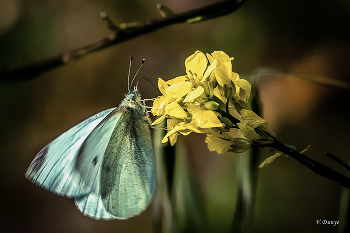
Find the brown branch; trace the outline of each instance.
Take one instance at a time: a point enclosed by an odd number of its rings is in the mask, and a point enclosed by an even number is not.
[[[101,40],[80,48],[66,52],[62,54],[27,65],[19,68],[10,66],[4,66],[0,67],[0,81],[20,81],[33,78],[51,69],[62,66],[71,60],[79,58],[95,51],[109,47],[142,35],[176,23],[198,22],[222,16],[230,13],[238,9],[245,0],[228,0],[219,2],[203,7],[177,14],[168,18],[158,18],[156,19],[138,23],[138,26],[118,30],[111,33],[106,37]]]

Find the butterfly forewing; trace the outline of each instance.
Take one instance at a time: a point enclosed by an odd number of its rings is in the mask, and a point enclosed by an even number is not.
[[[121,113],[117,112],[117,109],[115,109],[98,124],[86,139],[82,145],[77,159],[76,168],[84,181],[85,188],[96,194],[100,193],[99,192],[101,168],[105,152],[113,131],[120,119]]]
[[[63,195],[68,197],[72,197],[84,195],[91,191],[85,188],[86,186],[75,166],[81,146],[88,136],[93,130],[108,114],[114,110],[114,107],[96,114],[68,130],[42,149],[37,155],[30,165],[26,173],[26,177],[38,185],[59,195]]]

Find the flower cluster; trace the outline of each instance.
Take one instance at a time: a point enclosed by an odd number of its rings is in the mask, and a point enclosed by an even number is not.
[[[210,54],[205,54],[199,51],[195,52],[185,60],[186,74],[167,81],[165,81],[159,78],[158,85],[162,96],[157,97],[153,103],[152,114],[160,117],[153,122],[153,125],[161,123],[165,118],[167,121],[167,133],[163,139],[162,143],[169,141],[171,145],[174,145],[179,134],[187,135],[193,132],[207,134],[205,141],[210,151],[215,151],[220,154],[227,152],[235,152],[240,153],[249,149],[252,144],[267,144],[273,142],[274,134],[267,129],[267,123],[250,109],[248,101],[251,89],[250,83],[246,80],[240,79],[238,74],[232,71],[232,59],[227,54],[221,51],[215,51]],[[244,136],[234,137],[229,134],[229,131],[234,128],[239,129]]]

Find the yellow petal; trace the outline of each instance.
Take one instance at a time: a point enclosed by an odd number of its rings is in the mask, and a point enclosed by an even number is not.
[[[155,120],[152,124],[152,125],[156,125],[160,123],[166,118],[166,114],[163,115]]]
[[[262,168],[266,165],[270,164],[276,159],[282,155],[284,153],[278,152],[280,153],[276,153],[275,155],[269,157],[263,161],[264,162],[260,164],[259,167],[260,168]]]
[[[162,140],[162,143],[166,143],[168,141],[168,137],[173,134],[182,129],[183,129],[183,124],[184,126],[185,122],[182,122],[177,125],[173,127],[174,128],[167,132],[167,133]]]
[[[206,55],[208,59],[208,60],[210,63],[211,64],[217,59],[213,58],[214,57],[210,54],[206,53]]]
[[[259,126],[264,123],[265,123],[265,120],[259,116],[254,112],[252,110],[242,109],[241,112],[241,122],[246,122],[250,125],[255,128]]]
[[[197,50],[197,51],[186,59],[185,63],[186,69],[186,73],[188,73],[189,69],[192,73],[193,74],[197,74],[197,77],[202,77],[205,70],[206,70],[207,66],[207,59],[204,53],[201,52]]]
[[[166,89],[166,94],[171,97],[173,98],[177,98],[185,96],[187,93],[191,91],[192,87],[192,83],[190,82],[178,82],[170,86]]]
[[[188,81],[187,77],[185,76],[179,76],[177,77],[167,81],[166,83],[169,85],[172,85],[179,82],[184,82]]]
[[[231,83],[231,79],[230,79],[232,74],[232,70],[229,69],[227,64],[222,64],[217,66],[214,72],[215,72],[215,76],[217,81],[220,86],[228,85],[232,85]]]
[[[206,70],[201,81],[207,80],[206,79],[215,69],[217,65],[217,61],[216,58]]]
[[[231,79],[230,77],[231,81],[235,83],[237,79],[238,81],[240,79],[238,74],[234,72],[232,72]]]
[[[244,138],[233,138],[233,144],[230,149],[229,151],[236,153],[242,153],[246,151],[251,148],[251,145],[248,139]]]
[[[253,140],[261,138],[259,134],[256,133],[254,129],[265,123],[266,123],[264,119],[259,116],[254,112],[250,110],[244,109],[242,109],[241,112],[241,118],[240,123],[237,124],[241,131],[243,135],[249,139]]]
[[[252,140],[256,140],[261,138],[259,134],[255,132],[255,128],[248,124],[244,123],[237,123],[237,125],[240,129],[243,135],[247,138]]]
[[[193,103],[188,103],[186,104],[187,106],[187,110],[189,113],[193,115],[197,112],[203,110],[200,106]]]
[[[167,115],[182,119],[187,117],[187,115],[183,108],[177,103],[175,102],[173,102],[169,104],[165,107],[165,112]]]
[[[182,125],[185,123],[180,120],[175,118],[168,118],[167,121],[167,126],[168,132],[172,130],[176,125]],[[168,137],[164,137],[162,141],[163,144],[169,140],[170,141],[170,145],[172,146],[176,143],[178,135],[178,133],[177,132],[173,132],[169,134],[168,133]]]
[[[219,99],[224,103],[226,103],[227,100],[226,99],[221,93],[218,87],[219,86],[215,87],[213,91],[213,95]]]
[[[217,117],[213,111],[207,110],[203,110],[198,112],[193,115],[192,120],[198,127],[203,128],[207,128],[220,127],[224,126]]]
[[[163,95],[166,95],[166,89],[168,88],[168,84],[163,80],[164,79],[158,78],[158,87],[160,91]]]
[[[207,134],[211,134],[215,132],[210,128],[200,128],[194,123],[196,122],[191,122],[188,124],[186,124],[186,129],[190,132],[200,133]],[[180,132],[185,135],[187,133]],[[187,134],[189,134],[188,132]]]
[[[228,62],[232,62],[230,61],[234,59],[232,58],[230,58],[225,52],[221,51],[215,51],[211,54],[213,58],[218,60],[218,62],[223,63]]]
[[[247,80],[243,79],[239,79],[235,81],[235,83],[239,88],[237,88],[237,92],[238,96],[240,92],[239,87],[240,88],[244,90],[245,91],[245,95],[246,99],[248,99],[250,95],[251,89],[251,85]]]
[[[230,148],[232,144],[232,142],[228,140],[225,140],[221,138],[216,137],[214,134],[208,134],[205,140],[205,141],[207,144],[209,151],[214,151],[220,154],[226,153]]]
[[[187,94],[185,100],[184,98],[183,102],[191,102],[198,97],[204,92],[204,88],[200,86],[198,86],[195,90],[191,91]]]
[[[165,113],[165,109],[162,106],[164,102],[165,98],[164,96],[160,96],[158,97],[154,100],[153,105],[151,111],[151,113],[155,116],[163,115]]]
[[[173,134],[168,137],[170,142],[171,147],[172,146],[176,143],[178,135],[176,132],[175,134]]]

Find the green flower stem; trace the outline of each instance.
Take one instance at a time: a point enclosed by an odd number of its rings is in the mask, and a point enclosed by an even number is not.
[[[222,116],[228,118],[235,126],[233,127],[238,128],[237,125],[237,123],[241,122],[239,120],[228,113],[220,109],[219,109],[215,111],[219,112],[221,115]]]
[[[276,139],[275,139],[273,143],[266,146],[268,146],[274,148],[284,153],[297,160],[302,164],[310,169],[316,173],[324,177],[337,182],[342,186],[350,189],[350,178],[345,176],[330,168],[310,158],[287,146]]]

